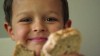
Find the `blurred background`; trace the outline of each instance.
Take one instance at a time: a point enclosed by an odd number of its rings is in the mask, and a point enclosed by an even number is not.
[[[79,29],[82,35],[82,41],[80,53],[84,54],[86,56],[100,56],[100,47],[99,49],[100,45],[100,23],[99,25],[100,17],[100,0],[68,0],[69,6],[70,19],[72,20],[72,27]],[[5,15],[4,17],[3,6],[3,1],[5,0],[0,0],[0,56],[11,56],[12,53],[15,45],[14,40],[13,42],[7,34],[3,26],[4,20]]]

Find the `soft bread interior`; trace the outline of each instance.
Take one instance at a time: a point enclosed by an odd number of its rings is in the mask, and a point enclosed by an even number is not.
[[[46,56],[58,56],[64,53],[67,53],[68,54],[72,52],[79,52],[81,40],[80,33],[78,30],[71,28],[67,29],[64,29],[57,32],[53,33],[49,36],[48,40],[45,45],[44,45],[42,50],[45,55]]]
[[[34,51],[29,50],[23,46],[19,41],[16,45],[13,56],[35,56]]]

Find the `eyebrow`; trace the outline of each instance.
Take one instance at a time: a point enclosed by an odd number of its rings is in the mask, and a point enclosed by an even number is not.
[[[60,16],[60,13],[59,13],[55,11],[50,11],[45,14],[53,14],[57,16]],[[63,14],[61,14],[61,15],[62,15]]]
[[[31,11],[21,11],[23,12],[19,12],[16,16],[29,14],[33,12]],[[53,10],[49,11],[45,11],[48,13],[45,14],[52,14],[60,16],[59,15],[61,14],[55,11],[51,11]]]
[[[21,15],[25,15],[31,13],[32,13],[32,11],[24,11],[17,13],[16,17],[17,16]]]

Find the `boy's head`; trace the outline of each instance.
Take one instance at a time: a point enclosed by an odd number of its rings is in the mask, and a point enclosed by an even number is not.
[[[49,35],[52,33],[64,28],[64,27],[68,28],[66,27],[70,27],[71,23],[71,22],[72,21],[68,20],[69,16],[68,11],[68,4],[66,0],[12,0],[14,1],[10,0],[5,0],[4,8],[6,16],[5,15],[6,19],[6,23],[4,24],[5,28],[10,36],[11,36],[11,38],[17,42],[20,42],[18,41],[22,42],[25,47],[31,50],[35,50],[37,54],[39,52],[40,52],[41,49],[44,44],[47,40]]]
[[[11,25],[12,17],[12,6],[13,0],[5,0],[4,3],[4,7],[5,17],[6,23],[7,21],[9,25]],[[64,24],[66,23],[69,18],[69,15],[68,4],[67,0],[61,0],[63,12],[63,16]],[[41,9],[42,9],[42,8],[41,7]]]

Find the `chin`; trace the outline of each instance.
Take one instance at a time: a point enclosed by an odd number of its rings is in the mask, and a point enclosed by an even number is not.
[[[46,42],[36,43],[30,42],[32,43],[27,43],[29,44],[25,45],[27,49],[34,51],[38,51],[36,50],[40,51],[45,43]]]

